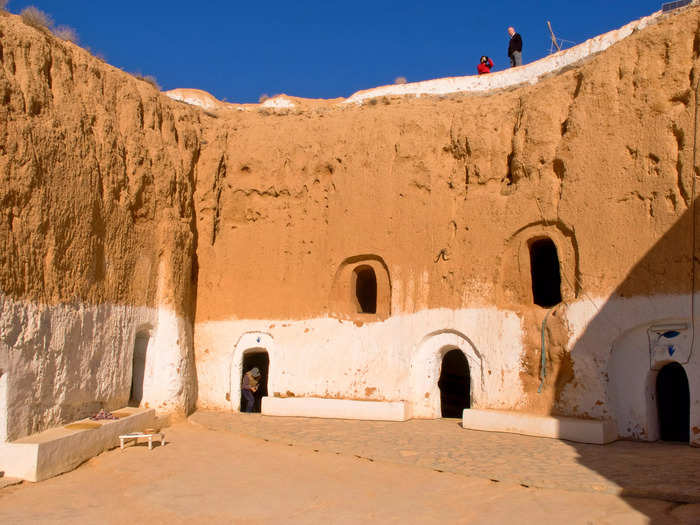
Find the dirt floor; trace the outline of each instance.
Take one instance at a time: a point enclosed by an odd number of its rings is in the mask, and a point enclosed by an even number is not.
[[[25,483],[0,490],[0,523],[203,523],[265,523],[269,522],[302,523],[320,522],[355,523],[360,521],[426,523],[585,523],[636,524],[697,523],[697,507],[646,499],[623,499],[609,494],[529,488],[506,482],[497,482],[415,466],[376,461],[274,442],[230,432],[210,430],[184,421],[167,430],[167,445],[150,451],[143,445],[108,452],[88,462],[75,471],[38,484]]]

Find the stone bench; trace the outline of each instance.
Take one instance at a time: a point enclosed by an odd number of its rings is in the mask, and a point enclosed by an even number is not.
[[[605,444],[616,440],[618,436],[614,425],[611,421],[582,419],[569,417],[549,416],[541,416],[532,414],[494,410],[465,409],[463,413],[463,428],[474,430],[520,434],[530,436],[554,438],[583,443],[598,444]]]
[[[155,419],[155,410],[127,407],[114,412],[120,419],[92,421],[87,419],[51,429],[8,443],[0,443],[0,470],[4,471],[6,476],[14,477],[33,482],[40,481],[74,469],[82,463],[104,451],[119,445],[119,436],[137,432],[153,426]]]
[[[409,419],[406,403],[402,401],[390,402],[318,398],[312,397],[290,397],[286,398],[268,397],[262,397],[262,414],[270,416],[287,416],[321,418],[369,420],[382,421],[405,421]]]

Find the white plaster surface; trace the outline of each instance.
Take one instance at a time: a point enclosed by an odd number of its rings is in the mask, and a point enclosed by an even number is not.
[[[59,424],[93,414],[102,407],[111,410],[126,405],[130,398],[133,348],[136,333],[145,329],[150,331],[142,404],[168,411],[182,410],[193,393],[188,391],[192,372],[188,361],[192,346],[191,327],[170,309],[123,306],[106,304],[96,305],[69,304],[49,306],[14,300],[0,294],[0,366],[5,372],[6,440],[14,440]]]
[[[81,430],[75,430],[64,427],[54,428],[22,439],[17,442],[0,444],[0,469],[8,476],[35,482],[44,480],[73,469],[88,459],[110,448],[117,446],[119,435],[144,429],[153,424],[156,410],[124,408],[120,412],[131,412],[129,415],[118,420],[97,422],[100,428]]]
[[[604,444],[617,440],[617,434],[613,423],[609,421],[589,420],[563,417],[539,416],[530,414],[489,410],[468,409],[463,411],[463,428],[484,431],[500,432],[561,439],[577,442],[595,444]]]
[[[406,421],[409,417],[408,408],[405,402],[360,401],[356,400],[312,398],[284,398],[262,397],[262,414],[272,416],[286,416],[365,420],[394,421]]]
[[[513,313],[492,307],[460,310],[434,309],[407,315],[398,315],[381,322],[367,323],[358,327],[352,322],[326,318],[299,321],[237,320],[200,323],[196,325],[195,340],[199,391],[198,404],[202,407],[239,409],[242,354],[248,350],[267,350],[270,360],[268,386],[268,395],[292,393],[296,397],[342,398],[381,401],[406,401],[415,417],[440,418],[439,390],[426,375],[438,379],[442,354],[456,347],[464,351],[470,364],[472,379],[472,398],[476,404],[494,408],[516,407],[523,396],[519,375],[522,351],[520,318]]]
[[[204,91],[192,89],[174,89],[163,93],[172,99],[184,102],[193,105],[201,107],[206,110],[213,110],[218,108],[221,103],[214,97],[210,94]]]
[[[196,351],[200,407],[239,410],[242,355],[248,351],[267,351],[270,359],[268,389],[269,395],[406,402],[411,417],[440,418],[440,397],[437,385],[442,357],[447,351],[458,348],[464,352],[470,367],[471,406],[476,409],[527,410],[520,374],[523,355],[521,319],[515,312],[493,308],[474,308],[459,310],[435,309],[394,316],[384,321],[357,326],[351,322],[328,318],[305,320],[236,320],[199,323],[196,328]],[[621,298],[586,297],[561,306],[558,311],[566,318],[570,333],[568,348],[572,356],[575,379],[564,388],[560,399],[576,418],[605,421],[617,428],[621,437],[654,440],[658,438],[655,392],[655,373],[652,369],[647,329],[663,323],[689,323],[690,296],[660,296]],[[692,428],[700,428],[700,369],[696,355],[685,366],[690,383],[691,405],[691,441],[700,445],[700,433],[693,433]],[[547,381],[550,386],[557,379],[549,375]],[[689,355],[691,350],[676,355]]]
[[[260,105],[265,108],[280,109],[285,109],[294,108],[295,104],[289,99],[285,97],[281,96],[278,96],[267,99]]]
[[[651,297],[616,298],[608,299],[597,297],[567,305],[565,310],[571,333],[569,347],[574,363],[575,385],[567,385],[562,396],[568,403],[579,406],[586,416],[615,421],[620,437],[653,441],[659,439],[656,400],[656,374],[662,364],[651,358],[649,333],[650,327],[667,324],[672,325],[685,324],[692,329],[690,317],[691,295],[658,295]],[[689,381],[691,405],[690,422],[691,443],[700,444],[700,432],[694,434],[692,428],[700,428],[700,364],[694,351],[689,347],[669,357],[664,363],[679,362],[684,366]],[[693,339],[692,334],[687,338],[681,338],[688,346]],[[696,317],[695,330],[700,329],[700,323]]]

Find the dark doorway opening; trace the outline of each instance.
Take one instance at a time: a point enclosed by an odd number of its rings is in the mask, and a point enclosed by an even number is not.
[[[469,366],[466,358],[461,350],[457,349],[447,352],[443,357],[440,377],[438,383],[441,399],[441,413],[443,418],[461,418],[463,410],[470,407],[470,381]]]
[[[145,375],[146,357],[149,339],[149,335],[143,332],[136,334],[135,338],[133,354],[132,377],[131,391],[130,395],[129,406],[134,407],[140,406],[143,398],[143,388]]]
[[[535,304],[544,307],[551,307],[557,305],[562,301],[561,290],[561,284],[560,265],[558,256],[556,246],[552,240],[548,238],[532,240],[529,244],[533,300]]]
[[[259,381],[258,391],[254,393],[255,401],[253,412],[261,413],[261,399],[268,395],[267,386],[269,366],[269,357],[267,352],[262,350],[244,353],[243,358],[241,380],[241,385],[244,374],[256,366],[262,372]],[[244,412],[245,401],[241,392],[240,411]]]
[[[368,313],[375,314],[377,309],[377,280],[374,270],[369,266],[360,266],[354,270],[355,276],[355,291],[360,313]]]
[[[656,383],[658,416],[660,428],[660,439],[666,441],[689,442],[690,412],[690,400],[689,385],[686,373],[682,365],[675,363],[670,363],[662,368],[658,374]]]

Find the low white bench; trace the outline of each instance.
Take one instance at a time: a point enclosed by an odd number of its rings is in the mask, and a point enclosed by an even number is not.
[[[151,451],[153,447],[153,438],[158,436],[162,447],[165,443],[165,434],[160,432],[156,433],[150,433],[136,432],[119,436],[120,442],[120,447],[122,451],[125,446],[125,441],[131,439],[137,442],[139,438],[148,438],[148,447]]]

